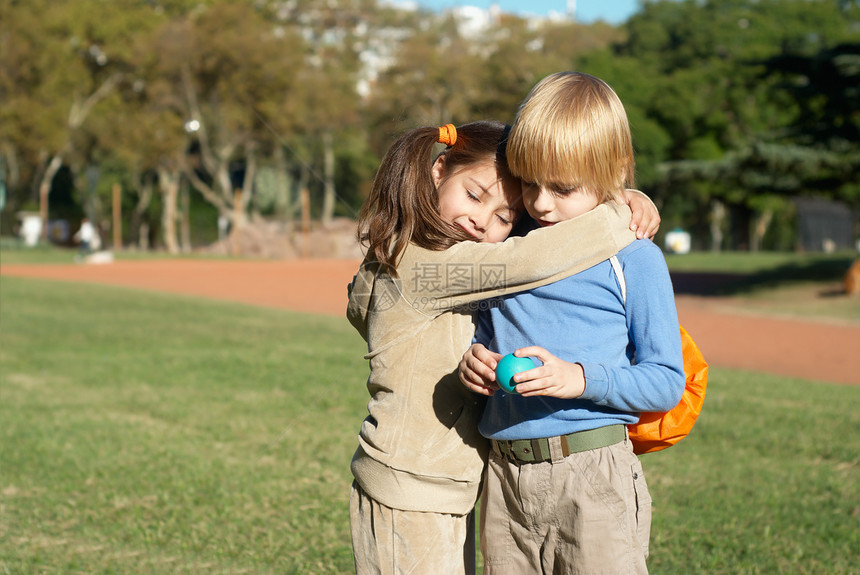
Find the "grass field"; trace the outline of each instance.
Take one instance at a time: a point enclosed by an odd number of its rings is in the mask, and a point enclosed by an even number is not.
[[[124,289],[3,277],[0,285],[0,573],[172,574],[181,573],[350,573],[352,569],[348,524],[349,462],[366,406],[364,344],[345,320]],[[642,457],[655,503],[650,565],[653,574],[727,573],[853,573],[860,559],[860,389],[712,368],[705,410],[691,436],[674,448]]]

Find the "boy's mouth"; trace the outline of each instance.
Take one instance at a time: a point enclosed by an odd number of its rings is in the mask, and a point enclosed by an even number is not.
[[[555,225],[558,222],[551,222],[544,220],[540,219],[538,220],[537,220],[539,225],[542,227],[547,227]]]

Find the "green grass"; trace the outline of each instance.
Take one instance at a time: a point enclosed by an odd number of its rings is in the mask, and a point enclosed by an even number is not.
[[[666,254],[666,260],[670,270],[678,272],[707,272],[741,274],[770,274],[785,279],[798,276],[810,278],[829,279],[844,272],[848,265],[860,254],[852,251],[847,251],[830,254],[816,253],[774,252],[741,252],[734,251],[717,253],[707,252],[692,252],[688,254]]]
[[[349,462],[366,405],[364,345],[345,320],[116,288],[2,277],[0,285],[0,573],[172,574],[177,573],[347,573],[352,571],[348,518]],[[706,407],[692,435],[674,448],[642,457],[655,503],[650,565],[653,574],[726,573],[851,573],[860,562],[860,388],[712,368]]]
[[[860,560],[860,402],[860,387],[844,387],[731,370],[711,369],[705,407],[690,437],[666,451],[642,456],[654,502],[650,567],[652,574],[668,573],[813,573],[820,574],[855,573]]]
[[[0,265],[7,264],[68,264],[75,263],[79,253],[78,249],[73,247],[65,247],[52,244],[40,244],[30,247],[24,245],[22,241],[15,238],[3,237],[0,240]],[[163,251],[143,251],[126,250],[119,252],[114,252],[113,255],[116,260],[145,260],[170,258],[175,259],[189,259],[227,260],[235,258],[225,255],[196,253],[171,255]]]
[[[727,252],[723,253],[697,253],[665,256],[678,286],[682,286],[686,274],[708,274],[711,283],[699,286],[698,294],[732,299],[720,303],[748,312],[855,323],[860,323],[860,297],[844,295],[843,278],[854,259],[860,256],[855,252],[845,252],[834,254],[799,254],[784,252]]]
[[[0,461],[0,573],[343,573],[352,566],[348,527],[349,462],[366,405],[364,347],[345,320],[101,287],[1,278],[0,359],[2,374]]]

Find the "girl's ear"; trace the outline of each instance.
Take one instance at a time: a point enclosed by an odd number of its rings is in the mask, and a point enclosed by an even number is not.
[[[433,175],[434,186],[438,188],[445,176],[446,168],[445,164],[446,162],[445,158],[445,154],[440,154],[435,161],[431,169],[432,177]]]

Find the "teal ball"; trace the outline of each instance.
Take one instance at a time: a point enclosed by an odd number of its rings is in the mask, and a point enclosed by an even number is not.
[[[528,357],[521,358],[517,357],[512,354],[507,354],[499,362],[495,370],[496,376],[496,380],[501,389],[509,393],[517,393],[513,388],[517,385],[512,379],[515,374],[532,369],[535,365],[532,359]]]

